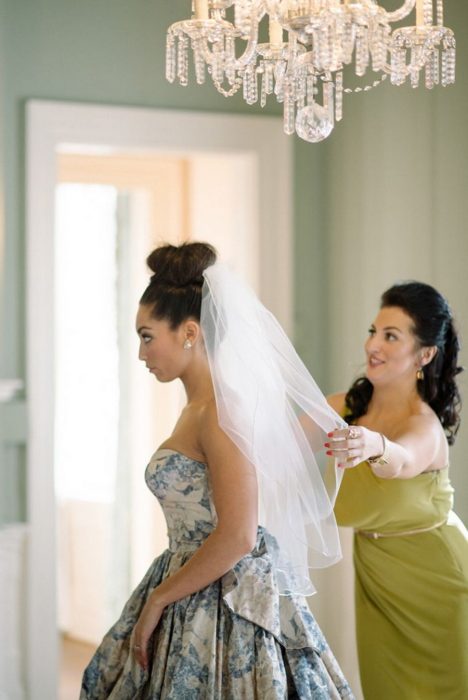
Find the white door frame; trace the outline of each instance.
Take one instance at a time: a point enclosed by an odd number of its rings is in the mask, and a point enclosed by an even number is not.
[[[102,152],[132,150],[151,150],[160,153],[203,152],[246,152],[256,155],[258,164],[260,244],[260,287],[262,299],[280,320],[287,331],[291,331],[292,285],[292,234],[291,211],[292,140],[283,135],[281,118],[89,105],[33,100],[27,106],[27,389],[29,418],[27,488],[30,531],[27,597],[27,683],[29,700],[55,699],[57,695],[58,645],[57,628],[54,461],[54,223],[56,174],[56,153],[62,148],[75,148],[80,151]]]

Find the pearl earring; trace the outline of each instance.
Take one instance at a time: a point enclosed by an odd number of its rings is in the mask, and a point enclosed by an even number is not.
[[[186,351],[187,350],[192,348],[192,342],[188,339],[186,339],[183,345],[183,347]]]

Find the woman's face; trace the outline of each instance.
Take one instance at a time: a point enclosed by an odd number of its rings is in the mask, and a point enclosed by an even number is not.
[[[186,368],[190,360],[190,352],[184,348],[184,343],[187,338],[185,323],[181,325],[173,331],[166,320],[158,320],[151,317],[151,306],[139,305],[136,321],[136,328],[140,340],[139,353],[139,359],[144,362],[149,371],[161,382],[169,382],[181,376]]]
[[[373,385],[397,381],[406,378],[416,383],[416,372],[421,366],[421,352],[413,331],[413,320],[400,307],[384,307],[379,312],[369,331],[369,336],[365,346],[367,358],[366,376]]]

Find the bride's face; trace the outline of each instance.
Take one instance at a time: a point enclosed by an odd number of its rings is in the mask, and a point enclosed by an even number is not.
[[[187,338],[187,333],[184,323],[174,330],[172,330],[168,321],[155,319],[151,315],[151,307],[140,305],[136,320],[136,329],[140,340],[139,353],[139,359],[144,362],[149,371],[161,382],[169,382],[181,376],[186,368],[190,360],[190,354],[184,347],[184,343]]]

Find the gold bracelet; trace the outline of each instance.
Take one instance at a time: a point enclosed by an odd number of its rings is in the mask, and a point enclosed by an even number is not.
[[[370,465],[385,465],[389,463],[389,459],[387,442],[383,434],[381,432],[380,435],[382,440],[383,448],[382,454],[379,456],[368,458],[367,460]]]

